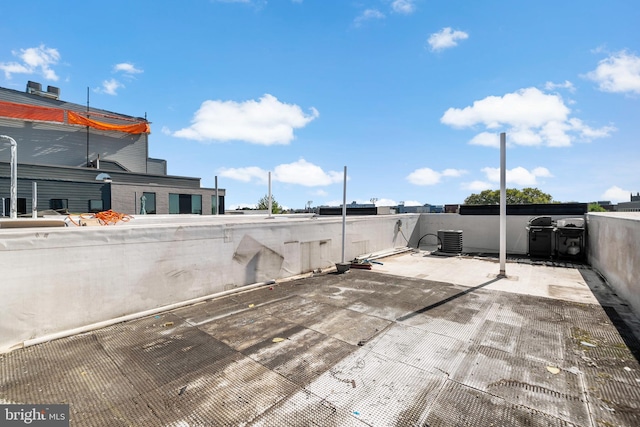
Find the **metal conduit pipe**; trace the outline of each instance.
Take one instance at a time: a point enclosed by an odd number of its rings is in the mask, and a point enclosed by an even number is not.
[[[0,135],[0,139],[9,141],[11,147],[10,150],[11,157],[10,164],[10,173],[11,177],[10,190],[10,219],[17,219],[17,145],[16,141],[12,138],[8,136],[4,135]]]

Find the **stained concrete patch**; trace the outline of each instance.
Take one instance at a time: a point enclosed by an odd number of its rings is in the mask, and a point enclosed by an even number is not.
[[[321,397],[337,407],[349,411],[358,419],[363,421],[368,425],[421,425],[426,410],[445,380],[442,375],[434,375],[426,371],[363,349],[353,354],[335,366],[307,387],[310,392]]]
[[[287,337],[281,342],[266,341],[262,345],[246,349],[243,353],[252,359],[288,379],[292,382],[302,387],[325,372],[338,362],[355,350],[354,346],[312,330],[300,327],[291,334],[283,334]]]
[[[259,416],[288,395],[298,390],[297,386],[269,369],[248,358],[243,358],[226,365],[221,369],[206,368],[189,373],[181,378],[142,395],[142,399],[147,402],[154,413],[163,421],[163,425],[184,426],[188,425],[203,426],[221,426],[244,425]]]
[[[438,397],[427,417],[425,425],[432,427],[466,426],[481,427],[491,426],[516,427],[549,427],[554,426],[563,427],[576,426],[576,424],[560,419],[528,407],[511,403],[499,397],[453,382],[448,382]]]

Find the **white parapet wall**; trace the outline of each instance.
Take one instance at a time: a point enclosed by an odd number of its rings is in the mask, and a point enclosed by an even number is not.
[[[206,217],[156,216],[136,217],[124,225],[48,228],[0,228],[0,255],[3,264],[2,297],[0,304],[0,352],[20,347],[25,343],[62,333],[186,301],[244,287],[251,284],[286,278],[319,269],[332,268],[342,257],[342,217],[278,216],[210,216]],[[407,246],[415,236],[419,214],[403,214],[365,217],[347,217],[345,259],[350,260],[357,256]]]
[[[606,280],[619,296],[626,300],[631,306],[636,315],[640,316],[640,212],[620,212],[618,213],[591,213],[587,214],[588,244],[589,262]]]

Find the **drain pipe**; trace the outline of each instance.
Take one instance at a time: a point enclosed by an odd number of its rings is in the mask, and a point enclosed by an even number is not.
[[[0,139],[7,140],[10,144],[10,152],[11,156],[10,165],[10,173],[11,177],[10,190],[10,219],[17,219],[17,144],[14,138],[4,135],[0,135]]]
[[[506,135],[504,132],[500,134],[500,252],[499,254],[500,270],[498,277],[506,277]]]

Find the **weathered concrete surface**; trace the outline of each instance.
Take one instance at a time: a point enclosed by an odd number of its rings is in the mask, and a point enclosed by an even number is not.
[[[421,253],[386,258],[371,271],[354,270],[342,275],[327,273],[281,283],[1,355],[0,360],[0,401],[19,403],[70,403],[73,426],[460,426],[636,426],[640,424],[640,345],[634,333],[639,330],[627,307],[590,270],[553,267],[507,264],[507,273],[519,276],[503,279],[495,278],[496,263],[482,259],[425,257]],[[593,292],[589,299],[553,288],[581,289],[584,284]],[[546,281],[549,295],[541,295],[543,286],[528,294],[522,287]],[[410,270],[412,277],[399,275],[401,269]],[[456,284],[433,279],[447,276]]]

